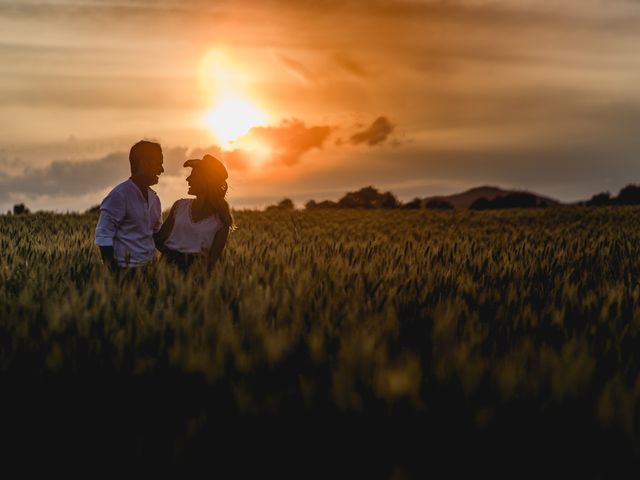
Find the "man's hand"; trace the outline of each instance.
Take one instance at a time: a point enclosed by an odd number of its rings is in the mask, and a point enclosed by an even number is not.
[[[99,246],[100,250],[101,257],[104,265],[108,267],[112,271],[116,270],[118,266],[114,256],[114,251],[113,246]]]

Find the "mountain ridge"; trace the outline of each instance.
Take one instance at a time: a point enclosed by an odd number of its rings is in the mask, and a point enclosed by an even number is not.
[[[525,190],[518,190],[504,189],[496,186],[486,185],[475,187],[459,193],[448,195],[429,196],[422,199],[423,206],[426,206],[429,201],[436,200],[449,203],[456,209],[467,209],[477,200],[484,197],[488,200],[493,200],[498,197],[513,194],[526,194],[535,196],[538,203],[550,206],[555,206],[562,205],[562,202],[550,197],[544,196],[534,192]]]

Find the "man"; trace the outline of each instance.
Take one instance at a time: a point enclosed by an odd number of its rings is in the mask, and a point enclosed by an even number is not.
[[[157,143],[146,141],[140,141],[131,148],[129,158],[131,169],[131,177],[118,185],[105,197],[100,206],[100,216],[96,227],[95,244],[99,247],[103,263],[111,268],[138,267],[147,264],[154,258],[155,250],[154,233],[158,232],[162,224],[161,205],[157,194],[148,187],[158,183],[158,176],[163,172],[163,156],[161,146]]]

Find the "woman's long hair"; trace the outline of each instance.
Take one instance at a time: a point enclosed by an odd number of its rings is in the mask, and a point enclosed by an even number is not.
[[[232,216],[230,207],[225,197],[228,189],[228,185],[225,179],[221,184],[214,186],[216,182],[211,187],[207,193],[207,200],[215,213],[216,213],[224,225],[233,230],[235,229],[234,220]]]

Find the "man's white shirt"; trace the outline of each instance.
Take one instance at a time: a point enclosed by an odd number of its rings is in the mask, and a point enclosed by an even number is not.
[[[100,216],[96,227],[95,238],[95,244],[99,246],[113,246],[115,259],[119,266],[141,266],[151,261],[155,254],[155,244],[152,233],[158,232],[162,224],[162,217],[160,200],[155,192],[148,188],[148,201],[145,201],[143,194],[132,180],[128,179],[115,187],[105,198],[100,205]]]

